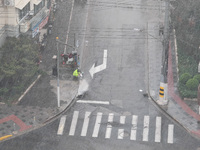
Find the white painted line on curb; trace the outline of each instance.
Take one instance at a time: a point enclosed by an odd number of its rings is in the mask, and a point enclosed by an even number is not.
[[[172,145],[173,141],[173,137],[174,129],[174,125],[173,124],[169,124],[168,127],[168,143],[171,143]]]
[[[84,121],[82,129],[81,136],[86,136],[88,128],[89,121],[91,112],[86,112],[85,115]]]
[[[114,114],[113,113],[109,113],[108,120],[108,124],[107,125],[105,138],[110,138],[112,129],[112,125],[110,123],[114,122],[113,121]]]
[[[98,137],[99,130],[102,117],[102,113],[100,112],[96,114],[98,115],[97,116],[94,128],[93,132],[92,137]]]
[[[61,117],[58,129],[57,134],[58,135],[63,135],[63,132],[66,120],[66,115],[65,115]]]
[[[136,140],[137,126],[138,116],[134,115],[132,117],[132,124],[131,133],[130,140]]]
[[[102,104],[109,105],[111,103],[108,101],[99,101],[85,100],[79,100],[75,102],[80,103],[84,103],[97,104]]]
[[[149,116],[144,116],[144,121],[143,134],[143,141],[148,141],[149,129]]]
[[[73,136],[75,133],[75,131],[77,123],[79,112],[80,111],[74,111],[74,112],[71,124],[69,135]]]
[[[160,142],[161,140],[161,117],[156,117],[156,124],[155,137],[155,142]]]

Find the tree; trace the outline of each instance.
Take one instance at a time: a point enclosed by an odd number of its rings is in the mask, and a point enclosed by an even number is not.
[[[35,75],[38,70],[37,62],[36,61],[38,57],[38,49],[39,49],[38,45],[34,43],[31,39],[25,36],[21,36],[18,38],[12,37],[8,37],[6,40],[5,44],[0,49],[1,52],[2,50],[2,58],[0,61],[0,89],[2,89],[3,93],[7,93],[8,94],[14,90],[12,89],[19,89],[18,87],[22,87],[20,89],[23,90],[23,86],[24,87],[28,85],[31,78]]]

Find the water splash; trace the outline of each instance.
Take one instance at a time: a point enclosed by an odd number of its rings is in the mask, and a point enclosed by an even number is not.
[[[82,95],[86,92],[88,91],[89,85],[87,81],[85,80],[87,79],[83,79],[82,81],[81,79],[79,83],[78,96]]]

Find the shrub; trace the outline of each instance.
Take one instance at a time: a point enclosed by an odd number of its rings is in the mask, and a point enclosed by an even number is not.
[[[186,87],[190,90],[197,90],[199,83],[199,81],[197,79],[193,78],[191,79],[189,79],[186,83]]]
[[[200,74],[198,74],[193,77],[198,80],[200,84]]]
[[[9,90],[6,88],[0,88],[0,95],[2,95],[7,94]]]
[[[192,77],[189,73],[185,73],[180,76],[180,80],[179,81],[183,84],[185,84],[188,80],[192,78]]]

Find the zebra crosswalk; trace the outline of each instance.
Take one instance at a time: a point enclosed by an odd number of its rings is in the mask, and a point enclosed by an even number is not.
[[[71,121],[68,129],[67,130],[69,136],[74,136],[78,135],[82,137],[86,136],[95,138],[100,137],[107,139],[115,138],[116,139],[122,139],[120,140],[127,138],[132,141],[141,140],[145,142],[150,141],[152,141],[158,143],[162,141],[166,140],[166,143],[170,143],[170,144],[174,143],[174,125],[172,124],[167,124],[163,125],[162,122],[162,117],[158,116],[157,116],[153,118],[147,115],[143,116],[133,115],[128,116],[122,115],[117,115],[113,113],[103,114],[103,112],[95,112],[97,113],[87,111],[84,113],[78,111],[74,111],[72,117],[67,120],[67,121]],[[62,135],[63,128],[63,124],[60,124],[58,130],[58,135]],[[63,122],[64,118],[61,117],[60,123]]]

